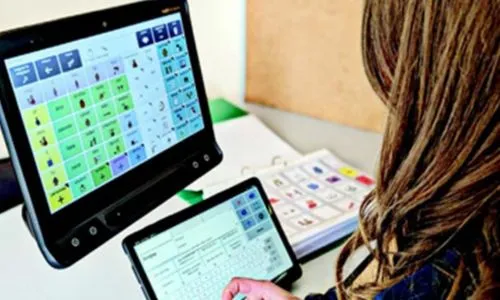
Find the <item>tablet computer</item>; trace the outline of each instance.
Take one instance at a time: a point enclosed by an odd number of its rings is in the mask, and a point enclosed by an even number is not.
[[[127,237],[122,244],[132,264],[132,267],[147,299],[189,299],[220,300],[224,288],[234,276],[264,280],[270,280],[282,286],[288,286],[301,276],[301,269],[262,187],[259,181],[254,177],[199,204],[166,218]]]
[[[55,267],[66,267],[78,260],[221,162],[222,154],[215,140],[186,1],[182,0],[146,1],[7,32],[0,34],[0,121],[10,152],[13,166],[24,198],[26,215],[30,228],[48,262]]]

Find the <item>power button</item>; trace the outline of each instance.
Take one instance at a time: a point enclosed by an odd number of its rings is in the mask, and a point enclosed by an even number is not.
[[[71,244],[74,248],[78,248],[80,245],[80,240],[77,238],[75,237],[71,239]]]
[[[90,235],[92,236],[96,236],[98,232],[98,231],[97,227],[93,226],[90,226],[88,230]]]

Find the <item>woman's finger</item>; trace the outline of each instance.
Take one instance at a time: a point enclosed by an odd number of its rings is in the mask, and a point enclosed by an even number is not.
[[[222,300],[231,300],[238,294],[243,294],[250,298],[251,297],[256,297],[262,299],[264,298],[263,282],[244,278],[233,278],[224,290]]]
[[[248,300],[283,300],[298,299],[288,292],[282,289],[276,285],[268,281],[263,281],[255,280],[244,278],[233,278],[224,291],[222,299],[225,300],[232,300],[236,295],[240,294],[244,294]]]

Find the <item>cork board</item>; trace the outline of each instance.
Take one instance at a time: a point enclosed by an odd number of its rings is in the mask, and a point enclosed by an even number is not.
[[[385,120],[386,112],[385,108],[371,88],[363,69],[361,51],[362,0],[248,0],[247,5],[247,17],[248,21],[247,34],[247,70],[246,101],[262,104],[277,108],[372,131],[381,131]]]

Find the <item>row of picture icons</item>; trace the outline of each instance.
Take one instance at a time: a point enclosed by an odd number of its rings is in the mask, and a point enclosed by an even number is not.
[[[107,75],[103,65],[99,66],[94,66],[87,68],[88,77],[83,74],[80,69],[69,74],[63,79],[59,78],[55,78],[51,80],[42,82],[37,86],[31,86],[23,90],[17,92],[18,98],[23,97],[25,101],[20,104],[24,108],[32,107],[47,101],[61,97],[70,93],[76,92],[92,85],[96,85],[103,82],[108,79],[115,77],[124,73],[123,64],[120,59],[114,59],[109,62],[104,64],[110,64],[111,72]],[[117,92],[123,92],[126,88],[125,84],[119,84],[116,86]],[[99,101],[106,97],[106,91],[104,90],[97,95]]]

